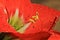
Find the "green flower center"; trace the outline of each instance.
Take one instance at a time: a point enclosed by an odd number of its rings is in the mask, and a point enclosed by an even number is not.
[[[17,32],[24,33],[27,28],[28,28],[31,23],[30,22],[25,24],[24,21],[23,15],[22,14],[20,18],[18,15],[19,15],[19,10],[17,8],[13,16],[11,15],[8,21],[9,24],[12,25]]]

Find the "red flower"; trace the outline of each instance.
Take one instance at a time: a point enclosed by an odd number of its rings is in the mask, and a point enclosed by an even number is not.
[[[0,11],[0,17],[1,15],[0,20],[0,32],[9,32],[13,34],[14,36],[18,36],[20,39],[24,40],[44,40],[49,38],[47,37],[49,37],[51,33],[50,34],[51,27],[53,27],[55,20],[56,17],[59,16],[60,16],[59,12],[55,10],[49,8],[45,6],[38,4],[33,4],[28,0],[6,0],[8,1],[4,0],[4,1],[1,0],[1,4],[4,6],[0,7],[1,8]],[[20,17],[23,13],[24,17],[24,22],[26,23],[30,20],[28,19],[33,19],[30,21],[34,22],[33,21],[36,23],[32,23],[23,34],[16,32],[16,31],[7,21],[10,17],[12,13],[13,16],[16,9],[17,7],[19,10],[19,15]],[[38,17],[39,17],[37,21],[36,22],[35,15],[36,17],[36,12],[38,12]],[[7,12],[8,14],[5,13],[4,9],[7,9]],[[34,16],[33,18],[31,17]],[[58,14],[57,15],[57,13],[58,13]],[[44,38],[45,39],[43,39],[43,38]]]

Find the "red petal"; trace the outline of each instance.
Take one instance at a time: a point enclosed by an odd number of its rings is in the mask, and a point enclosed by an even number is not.
[[[39,40],[38,38],[42,37],[40,36],[41,34],[37,32],[43,31],[47,31],[51,28],[49,27],[53,27],[51,26],[54,21],[54,19],[56,16],[60,16],[60,12],[49,8],[45,6],[41,5],[38,5],[30,3],[30,1],[26,0],[16,0],[18,1],[14,0],[9,0],[7,1],[3,1],[3,2],[6,6],[7,9],[9,13],[9,15],[14,14],[12,13],[16,10],[17,6],[20,10],[21,11],[19,12],[24,14],[25,22],[29,22],[28,21],[34,14],[35,16],[36,11],[40,12],[39,13],[39,20],[35,23],[31,25],[30,26],[26,31],[23,36],[22,33],[20,36],[20,33],[14,33],[12,32],[16,32],[7,22],[5,18],[7,16],[4,16],[3,12],[0,12],[1,17],[0,20],[0,32],[8,32],[6,31],[11,32],[16,35],[23,38],[25,37],[26,40],[30,40],[28,39],[33,40],[35,40],[35,38]],[[26,34],[30,34],[34,36],[31,38],[31,36]],[[34,33],[38,33],[39,36],[38,36]],[[28,38],[26,37],[30,36],[30,38]],[[43,35],[46,36],[48,35]],[[58,13],[58,14],[57,15],[57,13]],[[3,16],[2,17],[2,15],[3,15]],[[33,33],[35,34],[32,34]],[[25,35],[25,36],[24,37],[24,35]]]

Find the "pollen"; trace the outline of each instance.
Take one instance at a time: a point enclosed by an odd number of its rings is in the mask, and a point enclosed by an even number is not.
[[[32,19],[29,19],[30,22],[34,23],[36,22]]]
[[[39,19],[38,14],[38,13],[37,11],[35,16],[32,16],[32,17],[35,21]]]

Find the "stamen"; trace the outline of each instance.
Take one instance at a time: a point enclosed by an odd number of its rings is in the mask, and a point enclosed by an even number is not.
[[[35,16],[32,16],[32,17],[35,21],[39,19],[38,14],[38,13],[37,11]]]
[[[35,21],[36,21],[40,18],[38,17],[38,13],[37,11],[35,16],[32,16],[32,18],[28,20],[31,22],[35,23]]]
[[[36,22],[32,19],[29,19],[29,22],[35,23]]]

